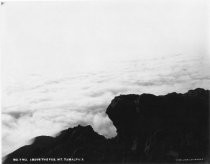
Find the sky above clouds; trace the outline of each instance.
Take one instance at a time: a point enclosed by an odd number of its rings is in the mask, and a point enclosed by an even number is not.
[[[156,94],[165,94],[171,92],[182,92],[199,87],[210,89],[210,59],[208,45],[208,25],[207,0],[152,0],[130,1],[81,1],[59,2],[7,2],[1,7],[3,27],[2,60],[2,150],[4,155],[27,143],[34,137],[40,135],[56,135],[60,130],[80,124],[85,125],[92,125],[95,131],[108,137],[116,136],[116,130],[105,113],[106,108],[114,97],[120,94],[127,94],[131,93],[140,94],[146,92]]]
[[[70,70],[72,71],[84,69],[92,67],[97,69],[101,64],[108,60],[124,60],[157,56],[157,57],[168,55],[183,54],[187,56],[201,55],[206,55],[207,47],[207,32],[208,28],[207,15],[207,1],[203,0],[161,0],[122,1],[117,1],[84,1],[58,2],[8,2],[2,7],[4,16],[4,23],[5,29],[3,47],[3,73],[6,77],[8,73],[22,75],[27,73],[64,74],[68,74]],[[79,65],[83,65],[82,69]]]

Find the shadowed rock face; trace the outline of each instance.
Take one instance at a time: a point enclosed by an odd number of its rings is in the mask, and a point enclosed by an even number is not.
[[[205,158],[206,160],[209,145],[208,141],[208,137],[209,124],[208,120],[209,114],[209,92],[202,89],[197,89],[195,90],[191,90],[185,94],[170,93],[170,94],[163,96],[156,96],[149,94],[117,96],[112,102],[106,111],[109,117],[117,129],[118,136],[125,144],[127,148],[126,150],[128,154],[136,154],[136,161],[151,161],[149,162],[158,161],[174,161],[177,159]]]
[[[22,162],[12,162],[13,158],[41,158],[79,158],[88,163],[99,162],[111,163],[114,162],[124,163],[139,162],[173,162],[188,159],[203,159],[202,161],[208,160],[209,136],[209,113],[210,91],[202,89],[194,89],[196,90],[191,90],[184,94],[171,93],[164,96],[156,96],[151,94],[133,95],[122,95],[114,98],[106,111],[109,117],[117,129],[118,134],[115,138],[107,139],[93,131],[92,127],[88,126],[84,127],[80,126],[62,131],[57,137],[42,136],[35,138],[33,143],[17,150],[7,156],[4,161],[5,164],[10,163],[20,163]],[[56,163],[68,163],[65,161],[60,161]],[[53,163],[49,161],[47,162],[39,162],[42,163]],[[197,161],[187,161],[191,163]]]

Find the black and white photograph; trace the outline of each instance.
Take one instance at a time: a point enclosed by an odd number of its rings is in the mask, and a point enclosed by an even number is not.
[[[206,0],[70,0],[68,1],[1,1],[0,5],[1,57],[1,158],[2,164],[83,164],[100,163],[106,164],[155,163],[210,163],[209,124],[210,112],[210,1]]]

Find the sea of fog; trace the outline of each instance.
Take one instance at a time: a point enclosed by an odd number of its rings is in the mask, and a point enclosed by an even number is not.
[[[91,69],[80,69],[83,71],[69,71],[70,73],[60,75],[56,73],[49,76],[43,73],[33,73],[23,76],[11,77],[9,81],[3,79],[2,108],[2,150],[3,156],[30,142],[33,137],[41,135],[55,135],[60,131],[66,128],[75,126],[79,124],[84,125],[92,125],[95,131],[107,137],[112,137],[116,135],[116,129],[105,113],[107,107],[115,96],[123,94],[135,93],[133,94],[151,93],[158,95],[162,94],[166,94],[170,92],[178,92],[183,93],[190,89],[194,89],[200,87],[210,90],[210,67],[209,62],[204,56],[190,57],[186,57],[180,54],[168,57],[140,59],[132,60],[118,60],[101,63],[96,67],[90,67]],[[79,67],[83,68],[82,63]]]

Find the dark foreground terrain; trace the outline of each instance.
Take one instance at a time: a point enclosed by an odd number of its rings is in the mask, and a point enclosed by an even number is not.
[[[85,127],[79,126],[63,130],[57,137],[43,136],[36,137],[31,145],[27,145],[22,147],[5,157],[4,164],[17,163],[95,163],[129,163],[136,162],[140,163],[149,162],[149,163],[158,162],[196,163],[209,162],[209,113],[210,91],[202,89],[191,90],[184,94],[172,93],[162,96],[156,96],[151,94],[133,95],[121,95],[113,99],[106,112],[116,128],[118,133],[116,137],[111,139],[107,139],[95,132],[90,125]]]

